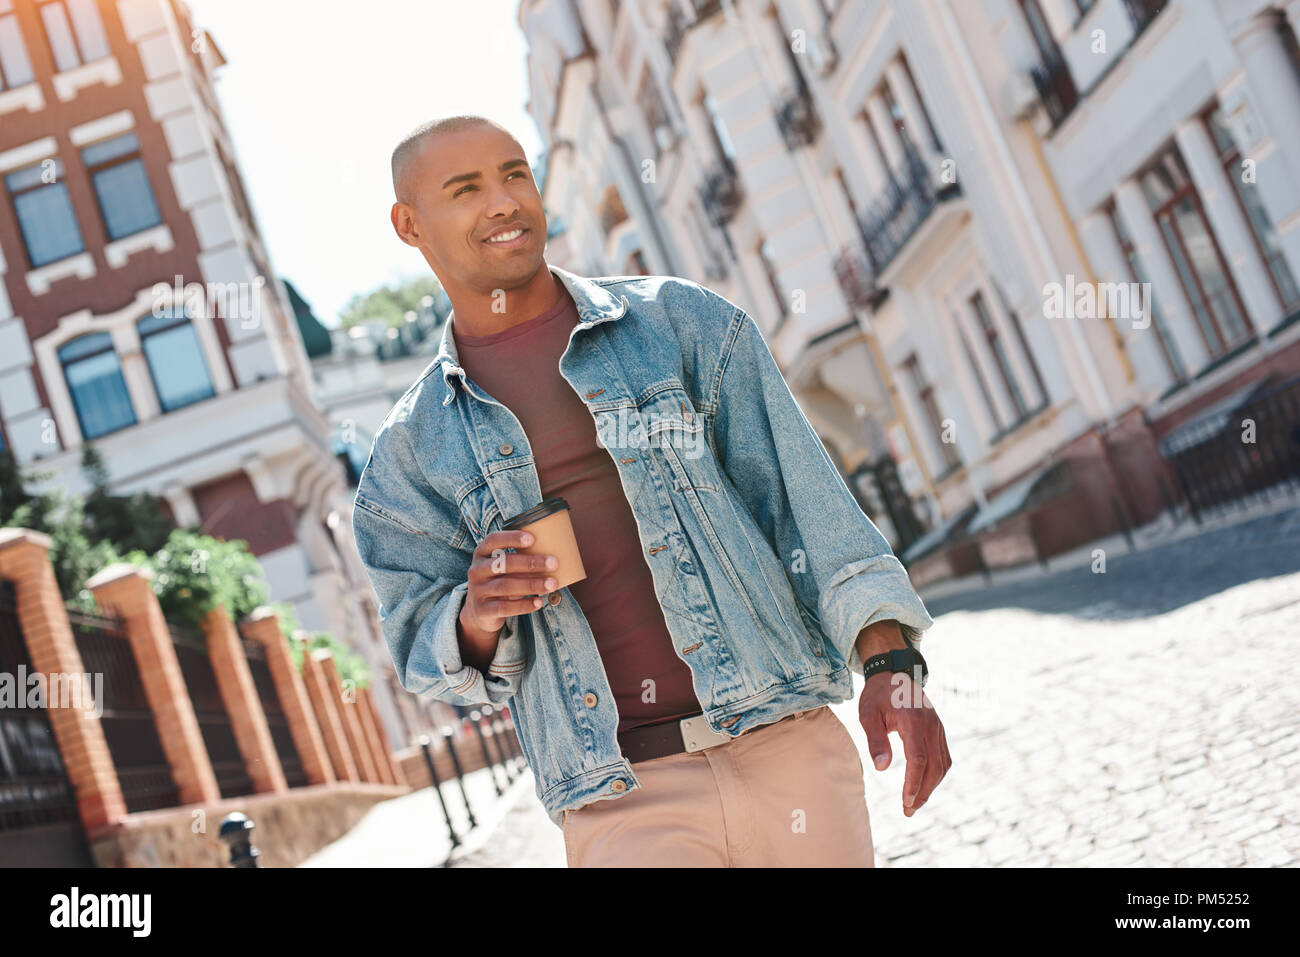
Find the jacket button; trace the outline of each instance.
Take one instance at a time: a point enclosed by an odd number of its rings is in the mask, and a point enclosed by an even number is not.
[[[508,456],[512,454],[513,450],[513,446],[508,443],[503,443],[499,448],[499,453],[503,456]]]
[[[552,592],[547,599],[552,606],[558,605],[562,599],[561,595],[557,592]]]
[[[626,783],[621,779],[619,779],[614,781],[611,787],[614,792],[623,792],[626,788]]]
[[[594,693],[588,692],[583,699],[587,707],[594,708],[597,703],[597,697]]]

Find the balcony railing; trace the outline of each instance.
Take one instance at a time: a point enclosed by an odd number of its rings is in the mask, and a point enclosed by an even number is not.
[[[874,284],[874,272],[859,243],[853,243],[843,248],[835,260],[833,268],[842,291],[846,299],[854,309],[869,310],[874,309],[880,298],[882,291]]]
[[[744,197],[744,192],[737,172],[733,164],[728,160],[723,160],[707,173],[701,193],[702,202],[711,222],[718,226],[724,225],[732,220],[738,211]]]
[[[1141,34],[1146,28],[1164,8],[1169,0],[1124,0],[1124,5],[1134,28],[1135,34]]]
[[[787,90],[783,96],[777,114],[777,120],[788,149],[793,151],[813,143],[821,128],[821,122],[810,93],[806,86],[801,83]]]
[[[926,219],[937,204],[961,194],[960,186],[954,183],[937,188],[932,174],[918,154],[909,149],[900,177],[891,182],[884,195],[859,221],[865,256],[867,288],[875,289],[877,278],[893,260]]]
[[[721,9],[721,0],[669,0],[669,8],[664,40],[666,49],[671,60],[675,60],[686,33],[689,29]],[[685,12],[682,8],[684,2],[690,13]]]
[[[1062,59],[1051,59],[1038,66],[1032,67],[1030,71],[1033,82],[1054,127],[1059,126],[1078,104],[1078,93],[1068,68]]]

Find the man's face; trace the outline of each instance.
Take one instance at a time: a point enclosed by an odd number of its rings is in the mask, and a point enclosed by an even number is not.
[[[532,278],[542,264],[547,226],[539,193],[523,151],[510,134],[495,126],[479,125],[453,133],[438,134],[425,141],[407,171],[407,202],[393,205],[393,223],[404,242],[419,247],[444,286],[472,288],[482,293],[517,287]],[[519,228],[524,231],[513,239],[495,242],[488,237],[514,234]]]

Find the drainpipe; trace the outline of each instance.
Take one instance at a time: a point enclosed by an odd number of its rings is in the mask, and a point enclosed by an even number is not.
[[[1009,172],[1016,169],[1002,131],[958,29],[948,0],[939,0],[941,17],[950,42],[956,51],[962,72],[966,75],[968,89],[973,93],[980,116],[992,136],[998,159]],[[1079,328],[1077,318],[1065,319],[1072,340],[1082,362],[1089,387],[1098,403],[1107,427],[1114,423],[1114,410],[1092,356]],[[1028,224],[1038,257],[1053,275],[1064,276],[1053,254],[1033,209],[1023,183],[1018,176],[1011,175],[1009,181],[1018,209]]]

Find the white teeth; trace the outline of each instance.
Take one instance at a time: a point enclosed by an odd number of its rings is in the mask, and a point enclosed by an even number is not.
[[[489,238],[487,242],[494,242],[498,243],[510,241],[522,235],[523,229],[515,229]]]

